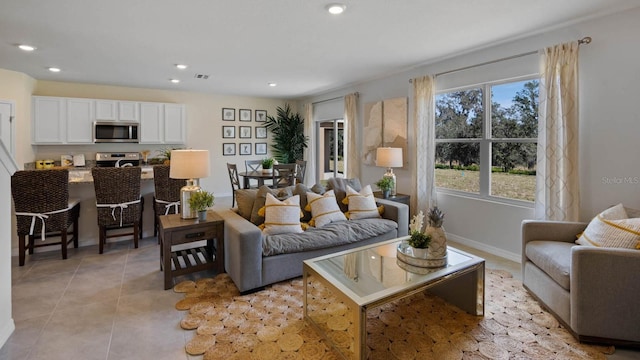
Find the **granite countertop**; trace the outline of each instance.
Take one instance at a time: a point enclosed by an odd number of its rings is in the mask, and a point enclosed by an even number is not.
[[[92,183],[93,179],[91,173],[91,167],[78,167],[74,168],[69,168],[69,184],[88,183]],[[153,166],[142,166],[141,180],[153,180]]]

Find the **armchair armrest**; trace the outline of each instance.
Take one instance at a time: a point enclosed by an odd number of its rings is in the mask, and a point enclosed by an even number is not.
[[[398,225],[398,237],[404,236],[408,235],[409,219],[409,207],[405,204],[385,199],[376,199],[377,206],[384,205],[384,211],[382,215],[383,218],[395,221]]]
[[[640,337],[640,313],[637,309],[640,302],[640,282],[637,277],[640,272],[640,251],[633,249],[609,248],[601,248],[585,246],[575,246],[572,250],[572,257],[570,283],[571,307],[571,326],[578,334],[588,336],[637,341]]]
[[[258,227],[235,212],[231,210],[216,211],[224,219],[225,233],[224,237],[225,255],[225,269],[241,292],[262,286],[262,232]]]

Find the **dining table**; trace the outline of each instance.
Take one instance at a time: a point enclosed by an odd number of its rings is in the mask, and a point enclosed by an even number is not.
[[[251,179],[256,179],[259,187],[264,185],[264,179],[272,180],[273,176],[271,172],[265,173],[260,170],[258,171],[253,171],[239,172],[238,175],[243,177],[243,186],[246,190],[250,187],[249,183]]]

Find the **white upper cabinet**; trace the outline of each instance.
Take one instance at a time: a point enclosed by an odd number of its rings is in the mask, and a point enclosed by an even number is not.
[[[118,118],[118,105],[117,101],[111,100],[95,100],[95,117],[97,121],[116,121]]]
[[[32,112],[33,116],[32,140],[34,144],[61,144],[65,142],[66,123],[65,114],[65,109],[66,101],[64,98],[50,97],[34,97],[33,102],[33,108]]]
[[[93,126],[92,126],[94,119],[94,100],[90,99],[67,99],[66,102],[66,143],[83,144],[88,144],[93,142]]]
[[[139,110],[138,102],[122,101],[118,101],[118,109],[119,111],[118,116],[118,120],[122,121],[139,122]]]
[[[164,107],[164,143],[169,144],[182,144],[186,143],[186,109],[184,104],[165,104]]]
[[[140,143],[145,144],[160,144],[164,143],[164,130],[163,126],[164,122],[164,111],[162,103],[140,103]]]

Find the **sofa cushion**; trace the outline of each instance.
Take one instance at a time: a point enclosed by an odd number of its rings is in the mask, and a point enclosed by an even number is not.
[[[307,209],[311,208],[312,218],[309,225],[320,228],[332,222],[347,220],[344,214],[343,214],[338,206],[333,190],[329,190],[325,194],[321,195],[310,192],[307,193],[307,200],[308,202]]]
[[[238,214],[245,218],[245,219],[250,220],[253,207],[256,197],[258,190],[256,189],[241,189],[236,191],[236,199]]]
[[[628,218],[627,213],[622,204],[619,204],[605,210],[593,218],[593,219],[575,243],[582,245],[601,247],[614,247],[621,248],[640,249],[640,218]]]
[[[548,275],[557,283],[566,290],[570,290],[571,255],[571,248],[576,245],[568,242],[552,241],[531,241],[526,244],[525,254],[534,264]]]
[[[301,233],[303,231],[300,225],[300,217],[301,213],[299,203],[299,195],[292,196],[282,201],[275,198],[272,194],[268,193],[266,196],[265,211],[265,218],[263,234],[272,235],[288,233]]]
[[[347,194],[343,202],[347,202],[348,206],[347,218],[353,220],[367,218],[379,218],[380,214],[370,185],[366,185],[360,192],[358,192],[347,185]]]
[[[283,200],[293,195],[294,186],[290,186],[285,188],[271,189],[267,185],[263,185],[258,189],[254,203],[252,209],[250,221],[254,224],[258,226],[264,223],[264,217],[259,215],[259,210],[265,206],[266,198],[266,194],[272,194],[276,199]]]
[[[327,185],[326,190],[333,190],[337,200],[338,205],[343,213],[348,211],[348,205],[341,203],[346,196],[346,189],[348,185],[355,190],[359,192],[362,188],[361,184],[358,178],[345,179],[343,178],[329,178]]]
[[[316,228],[310,227],[304,233],[296,234],[284,234],[263,236],[263,256],[272,256],[280,254],[301,252],[337,246],[372,238],[389,232],[397,229],[397,225],[395,221],[384,219],[360,219],[360,220],[336,222],[328,224],[321,228]]]

